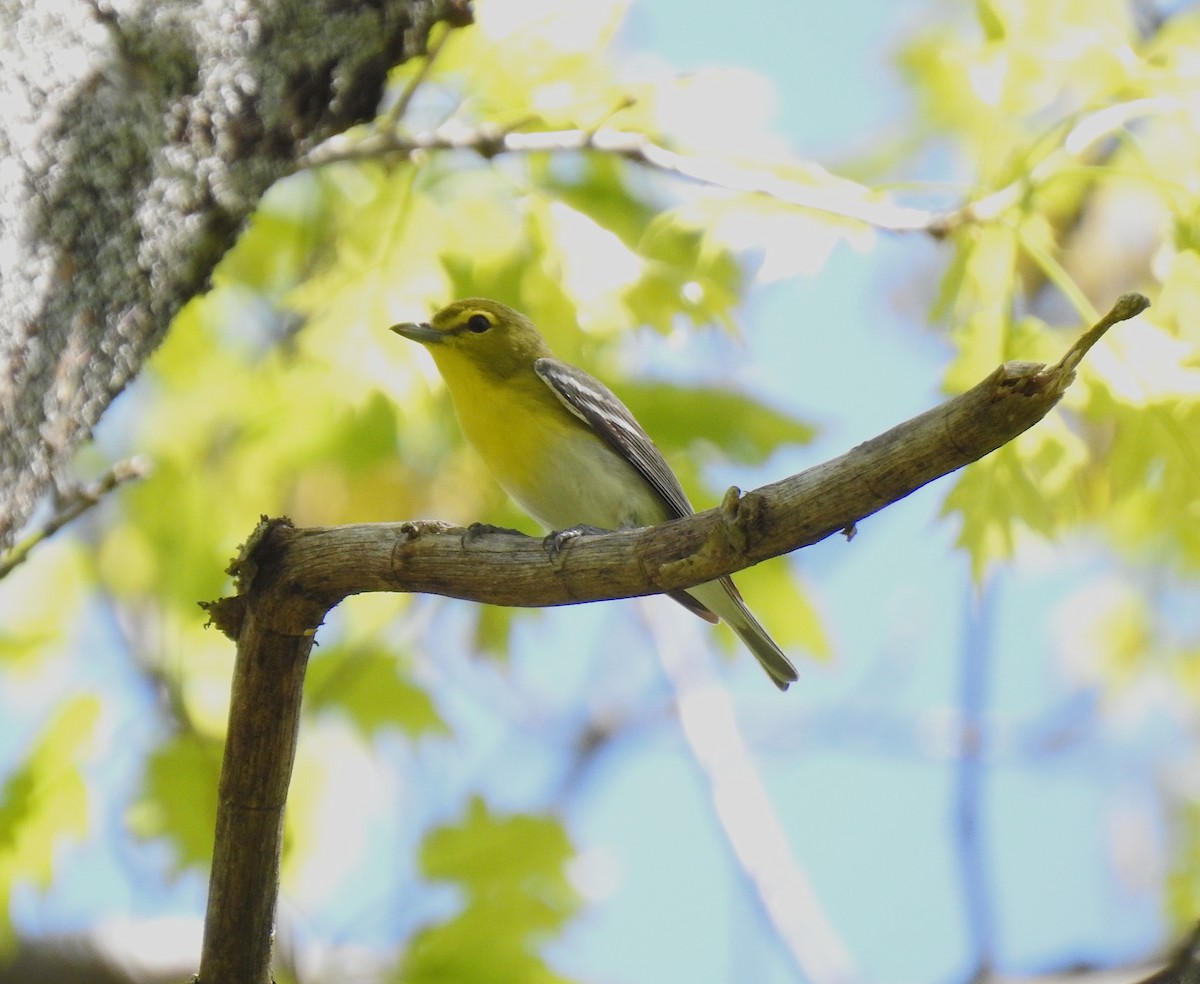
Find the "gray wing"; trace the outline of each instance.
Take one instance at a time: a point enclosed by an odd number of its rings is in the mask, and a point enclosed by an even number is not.
[[[567,409],[589,426],[614,451],[633,466],[661,498],[672,518],[681,518],[695,513],[678,480],[661,453],[624,404],[603,383],[573,366],[551,358],[541,358],[534,362],[535,371]],[[715,622],[719,619],[702,603],[683,590],[668,595],[706,621]],[[736,588],[729,582],[728,588],[737,596]]]
[[[694,511],[679,482],[659,450],[623,403],[603,384],[593,377],[574,367],[552,358],[540,358],[533,363],[536,373],[575,416],[582,420],[614,451],[633,466],[655,491],[667,507],[672,519],[691,515]]]

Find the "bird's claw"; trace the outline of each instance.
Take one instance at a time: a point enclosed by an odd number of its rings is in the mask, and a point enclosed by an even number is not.
[[[556,560],[566,545],[572,540],[584,535],[591,535],[604,534],[612,531],[585,524],[581,524],[564,530],[551,532],[543,539],[543,545],[551,560]]]

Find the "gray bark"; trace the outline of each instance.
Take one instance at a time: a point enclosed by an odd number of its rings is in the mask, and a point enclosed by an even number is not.
[[[430,27],[438,18],[463,22],[470,17],[465,0],[115,0],[110,4],[73,0],[4,0],[0,9],[0,306],[0,548],[9,544],[114,397],[138,371],[184,303],[202,289],[264,191],[317,142],[375,114],[389,68],[424,49]]]

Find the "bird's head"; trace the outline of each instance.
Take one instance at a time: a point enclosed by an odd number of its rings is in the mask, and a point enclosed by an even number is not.
[[[530,320],[518,312],[498,302],[480,298],[468,298],[451,303],[439,311],[427,323],[403,323],[392,326],[391,331],[427,346],[440,367],[446,359],[467,359],[480,370],[494,376],[506,377],[531,368],[535,360],[551,354],[544,340]]]

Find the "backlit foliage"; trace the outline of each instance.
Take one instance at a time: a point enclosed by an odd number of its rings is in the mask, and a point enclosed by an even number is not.
[[[802,208],[750,190],[691,181],[600,151],[479,154],[467,149],[358,157],[300,172],[271,191],[207,294],[189,305],[136,385],[111,412],[80,468],[137,452],[153,461],[153,475],[104,505],[73,538],[51,543],[3,584],[0,659],[6,685],[45,706],[0,794],[0,896],[53,880],[55,852],[83,838],[95,783],[86,734],[108,727],[137,736],[127,819],[137,836],[169,847],[171,872],[205,872],[233,646],[204,625],[197,603],[228,591],[223,568],[260,515],[288,515],[299,525],[433,518],[531,527],[505,500],[459,440],[443,390],[425,356],[385,330],[465,294],[494,296],[530,314],[560,355],[610,380],[672,459],[699,505],[720,501],[709,465],[764,466],[777,450],[808,441],[813,429],[745,389],[690,383],[641,362],[648,343],[754,330],[741,304],[755,283],[818,274],[835,248],[870,249],[880,231],[839,209],[837,201],[904,202],[905,191],[876,191],[797,158],[767,127],[767,83],[749,72],[715,71],[685,77],[634,71],[613,47],[627,4],[481,1],[478,23],[451,36],[398,123],[404,134],[608,129],[637,133],[720,174],[752,172],[829,197],[829,209]],[[1200,16],[1189,12],[1147,29],[1117,0],[983,0],[951,4],[899,50],[919,109],[905,145],[882,148],[869,166],[876,189],[912,176],[926,153],[948,159],[966,180],[933,191],[948,220],[927,310],[954,350],[943,383],[958,392],[1007,359],[1057,360],[1077,330],[1124,289],[1148,293],[1151,312],[1117,329],[1085,362],[1059,413],[955,479],[944,508],[979,580],[1026,546],[1083,534],[1107,544],[1126,583],[1094,645],[1111,701],[1150,675],[1182,688],[1178,718],[1195,735],[1197,624],[1171,616],[1200,597]],[[353,599],[323,626],[313,661],[287,840],[283,891],[315,922],[369,859],[351,845],[381,836],[379,814],[404,804],[398,837],[421,861],[398,865],[390,891],[415,892],[427,882],[457,885],[454,903],[394,916],[397,981],[478,980],[477,961],[498,981],[563,981],[541,954],[580,906],[568,877],[571,843],[558,819],[521,813],[453,759],[465,676],[504,677],[503,658],[531,615],[389,596]],[[154,692],[155,724],[133,728],[119,702],[106,710],[85,694],[96,685],[53,679],[55,661],[86,662],[79,646],[120,652],[121,673]],[[748,578],[767,622],[801,612],[780,638],[817,656],[831,649],[796,566],[780,560]],[[1169,888],[1178,920],[1200,911],[1200,819],[1180,809],[1181,848]],[[412,773],[392,787],[365,779],[381,750],[401,748]],[[444,781],[430,802],[413,792],[423,770]],[[419,71],[415,62],[395,70],[397,98]],[[0,944],[12,938],[4,904]],[[498,707],[523,727],[522,709]]]

